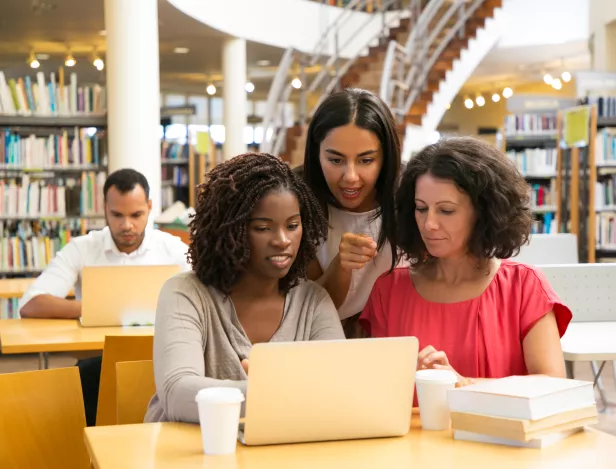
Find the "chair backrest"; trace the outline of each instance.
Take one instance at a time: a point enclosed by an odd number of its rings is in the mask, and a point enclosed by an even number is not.
[[[535,234],[531,235],[528,245],[522,246],[518,255],[512,258],[512,260],[532,265],[577,264],[579,261],[577,235],[568,233],[560,233],[558,234]]]
[[[116,392],[116,365],[118,362],[142,360],[152,360],[153,356],[153,336],[149,335],[123,336],[111,336],[106,336],[104,345],[100,381],[96,422],[97,426],[104,425],[112,425],[116,424],[117,413]]]
[[[78,368],[74,367],[46,370],[0,374],[0,468],[43,468],[47,469],[80,468],[90,468],[90,462],[84,442],[84,431],[86,424],[82,393]]]
[[[117,425],[144,423],[143,422],[149,403],[155,392],[155,386],[153,364],[152,360],[118,362],[116,366],[116,371]]]
[[[546,276],[552,287],[564,303],[573,311],[573,321],[580,322],[605,321],[616,321],[616,264],[605,263],[591,264],[585,263],[581,264],[561,265],[543,265],[538,267]]]

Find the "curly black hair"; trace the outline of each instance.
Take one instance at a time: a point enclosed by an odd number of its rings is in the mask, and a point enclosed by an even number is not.
[[[228,296],[249,261],[250,253],[247,235],[247,226],[255,205],[271,190],[287,190],[295,195],[299,203],[303,232],[297,256],[287,275],[280,280],[280,290],[286,293],[302,279],[306,278],[307,266],[316,256],[316,247],[326,239],[328,228],[327,222],[317,200],[300,177],[293,173],[289,166],[276,156],[259,153],[245,153],[217,166],[206,175],[206,182],[200,186],[195,209],[196,213],[189,224],[190,238],[188,258],[198,278],[206,285],[211,285]]]
[[[471,137],[459,137],[442,140],[424,148],[411,159],[406,166],[396,196],[398,242],[407,259],[416,260],[420,266],[432,259],[421,237],[415,217],[415,192],[417,179],[424,174],[430,174],[437,178],[453,181],[458,189],[470,196],[477,218],[468,242],[468,253],[481,262],[491,258],[506,259],[519,252],[520,247],[529,241],[532,222],[532,213],[530,207],[530,188],[513,163],[500,151],[490,144]]]

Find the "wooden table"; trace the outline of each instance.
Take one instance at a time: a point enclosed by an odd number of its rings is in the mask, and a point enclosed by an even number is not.
[[[155,327],[82,327],[78,320],[44,319],[6,319],[0,321],[0,350],[5,354],[32,353],[64,352],[77,351],[90,351],[103,350],[105,335],[139,335],[144,334],[153,335]],[[46,368],[46,364],[42,363],[40,368]]]
[[[21,298],[30,286],[35,280],[34,276],[33,278],[0,279],[0,298]],[[66,297],[72,297],[75,295],[72,289]]]
[[[306,444],[245,447],[239,443],[236,454],[228,456],[207,456],[203,454],[199,425],[168,423],[91,427],[85,429],[86,446],[95,469],[193,469],[273,469],[277,468],[310,469],[356,468],[453,469],[577,469],[582,468],[613,469],[616,438],[603,432],[587,430],[544,449],[525,449],[453,440],[450,432],[421,431],[418,417],[413,416],[412,431],[406,437]]]
[[[17,279],[0,279],[0,298],[20,298],[34,281],[34,278],[21,278]]]

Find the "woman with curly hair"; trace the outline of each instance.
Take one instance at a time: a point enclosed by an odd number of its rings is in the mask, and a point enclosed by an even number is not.
[[[565,372],[560,340],[572,317],[570,310],[562,303],[540,271],[530,266],[508,260],[529,238],[532,220],[528,185],[505,155],[490,145],[472,138],[451,138],[426,147],[411,159],[404,171],[396,197],[398,244],[413,267],[396,269],[392,275],[380,277],[376,282],[360,321],[372,337],[416,336],[420,343],[419,368],[451,369],[458,374],[460,385],[476,378],[498,378],[512,375],[541,374],[564,377]]]
[[[234,158],[214,168],[208,175],[197,198],[196,213],[190,224],[189,258],[193,271],[175,276],[162,287],[158,302],[154,343],[154,364],[156,391],[146,415],[146,421],[199,421],[195,396],[201,388],[221,386],[234,387],[246,392],[248,365],[247,358],[252,344],[263,342],[343,339],[344,335],[334,304],[325,290],[312,281],[304,281],[308,264],[315,257],[316,247],[326,237],[327,223],[318,203],[305,184],[284,162],[272,155],[249,153]]]

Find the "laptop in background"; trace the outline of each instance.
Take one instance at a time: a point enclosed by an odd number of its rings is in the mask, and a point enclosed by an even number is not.
[[[240,427],[239,440],[246,445],[260,445],[401,436],[407,434],[410,429],[418,351],[418,340],[414,337],[271,343],[256,344],[251,351],[244,424]]]
[[[156,308],[161,287],[171,277],[180,272],[181,268],[177,265],[137,265],[135,266],[85,266],[82,271],[82,312],[80,320],[82,325],[86,327],[107,326],[122,326],[153,325],[155,321]]]

